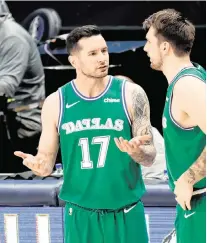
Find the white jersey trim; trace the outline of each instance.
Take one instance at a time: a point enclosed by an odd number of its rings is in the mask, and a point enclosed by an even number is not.
[[[129,114],[126,103],[125,94],[126,94],[125,89],[126,80],[124,80],[122,86],[122,102],[124,110],[125,113],[130,125],[132,125]]]
[[[185,70],[190,69],[196,69],[196,67],[194,66],[189,66],[191,67],[186,67],[181,69],[175,76],[172,80],[173,81],[169,84],[173,84],[174,81],[180,74],[182,72]]]
[[[91,101],[97,100],[106,94],[110,87],[112,82],[113,77],[111,76],[110,75],[108,83],[104,91],[99,95],[95,97],[92,97],[90,98],[83,95],[78,91],[74,83],[74,80],[71,81],[71,84],[73,89],[77,96],[78,96],[82,99],[84,100]]]
[[[63,97],[62,93],[61,88],[58,89],[59,97],[59,102],[60,106],[59,113],[58,123],[58,127],[57,130],[58,128],[58,133],[60,133],[60,127],[62,119],[63,111]]]

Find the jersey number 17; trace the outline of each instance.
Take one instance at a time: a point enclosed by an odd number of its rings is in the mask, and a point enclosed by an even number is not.
[[[109,142],[110,140],[110,136],[100,136],[98,137],[93,137],[91,144],[94,145],[100,145],[99,158],[98,156],[97,168],[101,168],[104,167],[107,153],[108,149]],[[80,138],[79,140],[79,144],[77,145],[81,146],[82,155],[81,168],[84,169],[92,169],[94,164],[90,157],[90,153],[89,144],[88,138]]]

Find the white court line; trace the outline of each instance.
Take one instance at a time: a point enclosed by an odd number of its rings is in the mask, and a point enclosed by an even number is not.
[[[18,231],[19,233],[18,226],[18,215],[16,214],[4,214],[4,220],[5,236],[5,243],[19,243],[19,238]]]
[[[36,214],[36,235],[37,243],[49,243],[51,242],[50,237],[50,225],[49,214]]]
[[[147,227],[148,239],[149,239],[148,242],[150,243],[150,232],[149,219],[149,214],[145,214],[146,223]]]

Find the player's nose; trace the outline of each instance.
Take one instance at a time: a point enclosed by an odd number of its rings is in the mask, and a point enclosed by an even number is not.
[[[143,49],[146,53],[147,51],[147,45],[145,44]]]

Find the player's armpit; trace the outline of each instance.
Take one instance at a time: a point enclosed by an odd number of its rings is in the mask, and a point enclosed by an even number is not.
[[[174,93],[179,104],[180,109],[188,115],[195,125],[199,126],[204,133],[206,133],[206,84],[197,78],[189,76],[185,77],[183,77],[180,81],[176,83],[174,90]]]
[[[42,109],[42,113],[41,117],[42,121],[42,131],[39,143],[37,156],[35,156],[38,161],[41,161],[42,165],[42,170],[43,171],[39,172],[42,176],[46,176],[52,173],[56,158],[59,146],[59,137],[57,129],[57,125],[59,109],[59,97],[57,92],[56,92],[47,97],[45,101]]]
[[[143,165],[144,166],[150,166],[153,164],[156,154],[156,150],[153,141],[152,129],[150,119],[150,108],[148,99],[146,94],[144,90],[139,86],[135,84],[130,83],[126,83],[126,100],[128,100],[128,104],[127,105],[131,116],[133,137],[138,137],[146,135],[150,135],[148,140],[143,143],[145,144],[140,145],[138,151],[135,153],[131,154],[131,157],[137,162]]]

